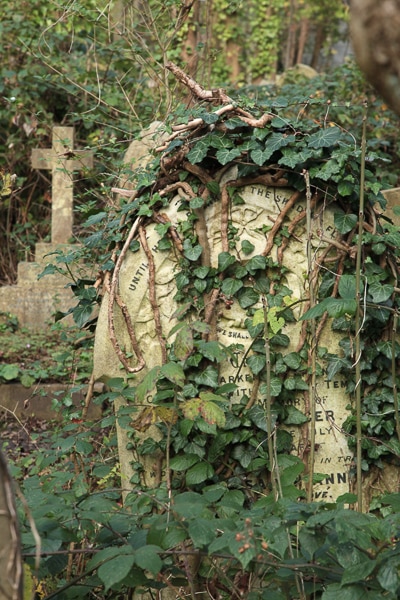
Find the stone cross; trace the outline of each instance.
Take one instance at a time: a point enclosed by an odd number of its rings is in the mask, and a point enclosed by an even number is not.
[[[93,167],[93,155],[85,150],[73,150],[74,138],[74,128],[57,126],[53,128],[52,149],[33,149],[32,154],[32,167],[36,169],[47,169],[52,171],[52,205],[51,228],[51,243],[67,243],[72,236],[73,216],[73,172],[82,170],[84,166]]]

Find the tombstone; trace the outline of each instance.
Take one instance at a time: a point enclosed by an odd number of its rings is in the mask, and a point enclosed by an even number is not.
[[[149,298],[149,250],[154,261],[156,302],[159,308],[162,336],[166,338],[177,321],[174,316],[177,306],[173,299],[176,291],[174,274],[177,266],[177,258],[174,252],[158,250],[159,237],[153,223],[146,227],[147,249],[143,248],[143,242],[137,253],[128,252],[122,264],[118,281],[118,294],[127,307],[135,330],[136,338],[144,359],[145,367],[138,375],[135,384],[153,367],[162,362],[159,334]],[[342,425],[348,414],[346,407],[348,403],[344,382],[338,377],[332,382],[321,376],[317,383],[318,406],[316,416],[316,472],[326,474],[321,483],[314,485],[314,498],[332,501],[350,490],[349,470],[353,464],[353,456],[348,447]],[[241,252],[241,240],[248,240],[255,248],[245,259],[261,254],[265,247],[265,234],[261,231],[264,225],[275,221],[286,204],[290,201],[294,206],[288,214],[288,226],[305,210],[305,198],[286,187],[271,187],[256,184],[243,187],[239,191],[244,203],[231,206],[230,217],[233,227],[237,228],[237,254]],[[251,396],[254,384],[254,378],[247,366],[242,363],[252,341],[244,324],[246,313],[240,307],[236,299],[227,306],[221,304],[218,316],[218,340],[226,346],[238,341],[244,347],[238,352],[236,367],[229,361],[220,365],[220,383],[235,381],[241,364],[238,394]],[[105,381],[114,377],[121,377],[121,364],[110,339],[109,297],[106,293],[101,307],[96,334],[94,360],[94,377]],[[287,267],[287,284],[295,297],[304,298],[307,269],[305,224],[304,219],[296,225],[295,232],[283,254],[283,265]],[[221,227],[221,202],[214,202],[205,208],[206,235],[210,249],[212,266],[218,266],[218,254],[222,252]],[[324,249],[322,238],[334,238],[336,234],[333,221],[333,209],[318,208],[313,214],[313,230],[315,234],[313,249],[315,261]],[[114,304],[112,314],[113,322],[119,347],[129,349],[131,345],[123,315],[119,307]],[[150,487],[159,483],[159,455],[139,458],[144,467],[144,483]],[[136,459],[132,451],[126,449],[128,439],[121,427],[119,444],[121,464],[125,464],[125,484],[134,473],[128,465]],[[177,195],[163,211],[174,226],[186,219],[186,214],[178,211],[182,199]],[[293,451],[302,456],[307,450],[303,430],[293,428]],[[331,352],[336,352],[338,341],[329,330],[322,339]],[[286,325],[290,339],[299,338],[301,323]],[[292,401],[301,411],[304,407],[304,398],[297,394]],[[160,436],[158,429],[154,426],[143,435],[149,437]],[[219,182],[221,186],[233,176],[231,171]],[[274,245],[269,254],[275,258],[279,248]],[[295,350],[292,345],[286,352]],[[138,364],[132,361],[133,368]]]
[[[56,311],[68,309],[74,300],[70,289],[65,287],[69,281],[61,274],[52,274],[38,280],[38,276],[44,269],[48,263],[54,262],[53,254],[59,251],[70,252],[75,247],[69,243],[73,235],[73,173],[93,165],[93,157],[91,153],[74,149],[73,127],[53,127],[53,140],[51,149],[36,149],[32,151],[32,168],[51,170],[52,178],[51,243],[40,242],[35,245],[35,262],[20,262],[17,267],[18,271],[17,285],[0,287],[0,312],[11,312],[18,317],[20,325],[29,327],[33,330],[42,330]]]

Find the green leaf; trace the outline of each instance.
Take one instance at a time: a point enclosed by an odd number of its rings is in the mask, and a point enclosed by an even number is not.
[[[238,148],[228,149],[221,149],[217,151],[216,156],[217,159],[221,165],[225,165],[227,164],[236,158],[241,155],[241,150],[239,146]]]
[[[211,543],[215,538],[217,534],[216,531],[215,522],[201,518],[199,517],[189,523],[189,535],[195,547],[195,548],[199,549],[204,547]]]
[[[8,364],[3,366],[2,366],[0,370],[0,377],[4,378],[5,380],[10,381],[14,379],[17,379],[19,374],[19,370],[18,366],[12,364]]]
[[[288,425],[299,425],[304,423],[308,421],[308,419],[304,413],[303,413],[295,407],[291,405],[287,405],[287,416],[284,422]]]
[[[81,301],[73,310],[73,318],[75,322],[79,328],[83,328],[83,327],[89,320],[92,314],[93,308],[93,304],[89,301]]]
[[[23,373],[20,379],[20,383],[26,388],[28,388],[32,386],[35,382],[35,378],[30,375],[26,373]],[[0,375],[1,377],[1,373],[0,371]]]
[[[183,387],[185,383],[185,374],[181,366],[176,363],[171,362],[164,364],[161,368],[159,373],[160,377],[164,377],[174,384],[180,387]]]
[[[396,569],[396,566],[387,562],[380,568],[377,577],[378,580],[383,589],[395,595],[399,588],[400,582],[398,571],[398,566]]]
[[[266,261],[266,257],[260,255],[256,255],[249,260],[246,265],[246,268],[249,274],[254,275],[255,275],[257,270],[265,270],[266,268],[267,263]]]
[[[200,138],[195,144],[193,148],[188,152],[187,157],[191,164],[196,164],[200,162],[204,159],[208,152],[210,142],[207,137],[205,138]]]
[[[143,403],[148,394],[154,389],[159,376],[160,368],[159,366],[156,366],[147,373],[140,384],[136,387],[136,397],[139,404]]]
[[[316,132],[308,137],[307,142],[308,146],[315,149],[323,148],[328,147],[334,146],[341,136],[341,130],[337,126],[333,127],[329,127],[324,129],[320,129]]]
[[[349,369],[351,366],[351,362],[348,360],[340,357],[336,355],[331,355],[327,367],[327,376],[329,380],[332,380],[335,375],[339,372],[343,370]]]
[[[266,361],[265,355],[257,354],[255,354],[248,357],[246,362],[250,369],[251,369],[252,373],[256,375],[261,372],[264,367],[265,367]]]
[[[279,159],[278,164],[294,169],[300,165],[302,165],[307,162],[307,160],[314,156],[316,153],[309,149],[303,149],[299,151],[295,149],[290,147],[291,148],[284,148],[282,151],[282,157]]]
[[[191,328],[185,324],[178,332],[175,339],[174,346],[174,354],[178,360],[185,360],[192,352],[194,347],[193,340],[193,336]]]
[[[356,226],[358,219],[357,215],[353,214],[346,214],[341,211],[334,214],[334,222],[335,226],[341,234],[345,234],[349,232]]]
[[[386,302],[390,298],[394,291],[393,285],[389,284],[382,284],[375,282],[368,287],[368,291],[371,296],[374,303],[381,303]]]
[[[218,271],[221,272],[225,271],[228,267],[232,265],[236,262],[236,258],[231,254],[228,252],[221,252],[218,256]]]
[[[207,387],[216,388],[218,387],[218,372],[215,368],[211,366],[207,366],[206,369],[199,374],[195,376],[195,382],[199,385],[203,385]]]
[[[132,554],[121,553],[111,560],[107,560],[104,564],[100,565],[97,571],[98,576],[104,584],[106,592],[114,586],[119,584],[129,573],[135,563],[135,558],[133,548],[131,550]]]
[[[221,362],[226,358],[226,352],[224,348],[216,341],[208,342],[202,340],[197,342],[196,343],[197,349],[204,357],[212,361]]]
[[[350,196],[353,192],[355,188],[355,183],[347,180],[341,180],[338,184],[337,189],[339,194],[343,197]]]
[[[159,553],[163,549],[154,545],[148,544],[137,549],[135,553],[135,563],[141,568],[148,571],[154,575],[156,575],[161,571],[163,564],[161,559]]]
[[[343,587],[339,584],[335,583],[327,586],[321,597],[321,600],[365,600],[365,590],[364,586],[359,585],[353,586]]]
[[[241,241],[241,245],[242,249],[243,252],[246,256],[250,254],[255,250],[255,246],[249,241],[245,239]]]
[[[210,424],[219,427],[224,427],[226,420],[224,410],[219,406],[213,402],[203,402],[200,406],[200,412],[205,421]]]
[[[222,283],[221,289],[223,294],[227,296],[232,296],[241,289],[244,285],[242,281],[231,278],[226,278]]]
[[[199,462],[200,458],[195,454],[187,453],[187,454],[175,456],[170,461],[170,468],[175,471],[184,471],[191,467],[195,464]]]
[[[371,560],[367,559],[358,564],[349,567],[344,571],[341,583],[343,587],[343,585],[355,583],[365,581],[375,568],[377,563],[377,560]]]
[[[203,250],[201,245],[198,244],[194,246],[192,246],[190,240],[186,239],[183,244],[184,250],[184,255],[188,260],[193,261],[197,261],[201,255]]]
[[[291,352],[283,357],[283,362],[290,368],[296,370],[301,366],[302,360],[300,354],[299,354],[295,352]]]
[[[200,197],[195,197],[190,200],[189,205],[192,210],[200,208],[204,205],[204,199]]]
[[[342,299],[355,299],[356,295],[356,276],[352,275],[345,274],[340,277],[339,282],[338,290],[340,295]]]
[[[251,287],[245,287],[241,289],[238,295],[238,301],[241,308],[246,309],[254,304],[259,301],[259,294]]]
[[[198,463],[189,469],[186,474],[186,483],[188,486],[192,485],[196,485],[201,483],[214,476],[214,470],[210,463],[202,462]]]

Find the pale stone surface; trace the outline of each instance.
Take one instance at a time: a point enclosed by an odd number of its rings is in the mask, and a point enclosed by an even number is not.
[[[71,279],[59,274],[54,274],[46,276],[38,280],[38,276],[48,264],[56,261],[53,253],[60,250],[64,252],[72,251],[75,246],[66,244],[62,245],[57,244],[37,243],[35,250],[35,262],[22,262],[18,264],[18,280],[16,285],[0,287],[0,312],[10,312],[18,318],[20,325],[36,331],[43,329],[52,319],[52,315],[59,310],[65,312],[72,306],[76,304],[76,300],[70,288],[66,286]]]
[[[72,236],[73,214],[73,173],[87,167],[93,167],[93,155],[86,151],[74,150],[74,129],[70,127],[53,127],[52,149],[33,149],[32,154],[32,168],[52,170],[52,206],[51,239],[52,243],[68,243]]]
[[[340,428],[347,415],[346,406],[348,402],[341,380],[330,382],[323,378],[317,383],[320,402],[317,413],[316,442],[319,448],[316,452],[317,472],[327,473],[326,479],[315,488],[315,497],[331,500],[349,490],[348,466],[352,463],[352,456],[347,447],[346,439]],[[146,361],[146,371],[161,361],[159,342],[156,335],[153,314],[148,298],[148,262],[144,252],[141,248],[137,253],[128,253],[119,276],[119,293],[128,306],[138,340]],[[242,262],[262,253],[265,247],[266,239],[262,229],[263,225],[272,223],[293,193],[291,189],[269,188],[259,185],[253,185],[239,190],[245,204],[233,206],[230,216],[241,240],[247,239],[256,247],[251,255],[243,256],[239,241],[236,250]],[[244,325],[246,315],[235,300],[230,310],[221,303],[219,308],[218,327],[218,339],[226,345],[237,343],[243,345],[235,350],[237,362],[228,361],[220,367],[220,383],[235,381],[239,386],[238,397],[245,393],[251,395],[253,384],[253,377],[249,369],[242,363],[252,341]],[[174,274],[178,261],[172,252],[160,252],[157,248],[158,237],[153,224],[146,227],[148,244],[153,253],[156,271],[156,291],[164,335],[168,335],[175,322],[172,316],[176,308],[173,298],[174,292]],[[288,269],[287,284],[296,300],[304,297],[307,271],[305,224],[301,222],[283,255],[283,263]],[[121,366],[112,347],[108,330],[107,315],[108,299],[106,296],[101,308],[95,343],[95,377],[105,379],[121,375]],[[222,251],[221,238],[221,203],[214,203],[205,209],[207,233],[211,251],[211,265],[218,266],[218,254]],[[314,215],[314,231],[318,230],[327,238],[335,236],[332,208]],[[130,350],[129,342],[119,309],[115,309],[117,336],[122,347]],[[177,196],[165,212],[174,225],[187,218],[184,212],[178,212],[180,200]],[[288,324],[284,331],[295,341],[287,351],[295,350],[300,326]],[[287,217],[291,220],[305,208],[305,199],[300,198]],[[313,242],[314,259],[318,259],[318,251],[326,246],[318,237]],[[294,450],[302,454],[300,432],[294,431]],[[333,353],[336,349],[337,341],[329,334],[325,343]],[[302,410],[305,401],[296,394],[292,402]],[[277,247],[273,246],[271,256],[276,259]],[[137,377],[139,381],[145,373],[141,372]]]
[[[390,218],[397,227],[400,227],[400,215],[396,215],[393,210],[395,206],[400,208],[400,188],[392,188],[394,189],[383,190],[382,193],[387,203],[385,211],[379,210],[386,216]]]

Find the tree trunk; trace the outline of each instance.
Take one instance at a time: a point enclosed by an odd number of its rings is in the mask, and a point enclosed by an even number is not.
[[[12,483],[5,458],[0,450],[0,538],[1,542],[0,549],[0,600],[22,600],[22,564],[19,533],[17,519]]]

